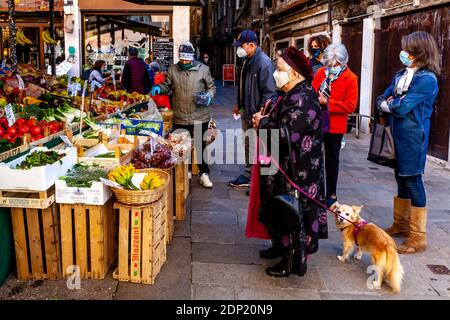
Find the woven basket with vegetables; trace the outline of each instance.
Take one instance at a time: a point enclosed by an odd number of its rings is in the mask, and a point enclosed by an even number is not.
[[[163,195],[166,190],[170,179],[170,175],[162,170],[158,169],[148,169],[145,173],[141,173],[134,168],[131,164],[120,166],[108,173],[108,179],[121,185],[125,189],[115,188],[110,188],[115,194],[119,202],[131,205],[139,205],[152,203],[158,201]],[[132,180],[135,173],[139,173],[144,177],[138,186],[135,185]]]

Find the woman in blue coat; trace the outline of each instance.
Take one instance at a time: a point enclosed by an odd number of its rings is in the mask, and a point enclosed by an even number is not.
[[[394,78],[391,84],[377,100],[377,107],[381,112],[390,114],[390,122],[394,139],[397,163],[395,174],[398,187],[398,195],[394,199],[394,224],[385,231],[392,236],[402,236],[408,238],[398,248],[399,253],[414,253],[424,251],[427,245],[426,234],[426,222],[427,218],[426,197],[422,176],[424,172],[427,152],[431,116],[435,105],[438,92],[438,84],[436,76],[440,73],[440,58],[436,43],[432,36],[426,32],[418,31],[405,36],[402,40],[402,50],[400,54],[400,60],[406,67],[395,74]]]

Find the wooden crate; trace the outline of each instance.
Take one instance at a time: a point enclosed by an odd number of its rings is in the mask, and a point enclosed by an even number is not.
[[[58,206],[54,203],[46,209],[24,208],[11,208],[12,223],[15,247],[17,270],[17,276],[19,280],[57,280],[61,278],[60,246],[59,230],[58,211]]]
[[[190,184],[188,174],[188,164],[183,163],[175,165],[175,208],[176,220],[184,220],[186,212],[185,205],[186,199],[189,193]]]
[[[166,242],[165,235],[166,227],[165,200],[163,196],[160,200],[151,204],[142,206],[131,206],[122,204],[118,202],[114,203],[114,208],[119,210],[119,236],[118,267],[113,274],[113,278],[122,281],[149,284],[154,284],[156,277],[160,271],[162,266],[166,260]]]
[[[175,203],[175,196],[174,198],[175,190],[175,166],[165,171],[170,174],[170,181],[165,194],[166,204],[166,243],[171,244],[173,238],[174,228]]]
[[[108,202],[101,206],[95,205],[73,204],[59,204],[61,228],[61,252],[63,276],[68,277],[74,272],[70,266],[74,265],[80,267],[80,278],[103,279],[105,276],[115,256],[117,248],[117,237],[115,213],[113,209],[113,202],[111,198]]]
[[[0,207],[17,208],[45,209],[52,205],[55,201],[55,190],[53,185],[52,187],[45,191],[16,190],[0,190]]]
[[[200,171],[198,166],[198,162],[196,149],[194,143],[193,145],[191,157],[192,169],[192,175],[199,175]]]

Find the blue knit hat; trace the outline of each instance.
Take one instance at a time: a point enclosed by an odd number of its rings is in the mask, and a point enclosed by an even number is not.
[[[191,42],[189,41],[185,41],[181,43],[179,47],[179,58],[183,60],[189,60],[193,61],[195,56],[195,51],[193,46]]]

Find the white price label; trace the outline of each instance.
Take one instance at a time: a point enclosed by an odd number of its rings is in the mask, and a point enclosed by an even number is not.
[[[18,74],[16,74],[18,81],[19,88],[20,90],[24,90],[25,88],[24,81],[22,77]]]
[[[105,185],[109,187],[119,188],[120,189],[124,189],[121,185],[117,183],[107,179],[101,178],[100,177],[100,181]]]
[[[12,105],[10,104],[9,104],[5,107],[6,119],[7,117],[9,127],[11,127],[15,122],[16,121]]]
[[[73,145],[69,138],[65,135],[61,135],[60,137],[63,142],[69,147],[73,147]]]

